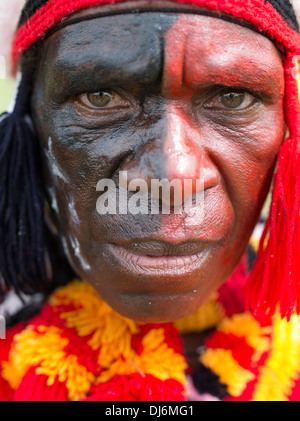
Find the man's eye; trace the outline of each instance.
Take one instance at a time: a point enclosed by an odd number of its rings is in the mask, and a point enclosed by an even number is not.
[[[219,94],[207,101],[204,105],[205,108],[221,109],[234,110],[242,110],[248,108],[254,104],[257,100],[250,94],[245,92],[228,92],[226,93]]]
[[[125,100],[119,95],[115,92],[111,91],[99,91],[101,92],[87,93],[80,95],[79,100],[86,106],[90,108],[97,109],[105,109],[118,108],[128,106],[128,101]]]

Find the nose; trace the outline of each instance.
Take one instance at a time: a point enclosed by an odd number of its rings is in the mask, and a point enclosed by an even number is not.
[[[203,144],[202,137],[201,128],[195,126],[189,115],[185,114],[181,109],[171,104],[169,105],[167,123],[167,131],[164,143],[164,153],[167,158],[166,163],[166,173],[169,180],[180,180],[183,187],[185,179],[191,181],[192,187],[190,194],[194,195],[197,191],[211,188],[217,185],[220,179],[219,173],[216,167],[211,160],[207,151],[207,145]]]
[[[166,202],[171,206],[178,205],[178,201],[183,201],[200,192],[216,186],[220,180],[220,175],[218,170],[209,157],[206,147],[203,143],[201,137],[201,129],[195,126],[194,122],[180,108],[173,104],[169,104],[164,121],[164,129],[155,140],[146,144],[136,155],[134,159],[124,164],[122,170],[127,172],[127,180],[128,184],[138,179],[143,179],[147,184],[149,193],[161,201]],[[153,180],[164,180],[174,187],[169,190],[169,194],[163,195],[162,189],[153,189]],[[176,196],[174,192],[180,188],[182,194]]]

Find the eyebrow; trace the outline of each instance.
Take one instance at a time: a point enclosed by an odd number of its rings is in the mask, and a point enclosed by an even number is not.
[[[212,66],[209,73],[205,75],[201,74],[198,78],[195,73],[192,75],[185,73],[185,82],[187,86],[194,87],[212,84],[233,87],[239,89],[245,88],[257,93],[272,97],[275,95],[281,96],[284,88],[283,67],[282,72],[278,72],[279,68],[277,66],[271,67],[261,63],[257,60],[253,61],[249,60],[249,57],[242,56],[238,59],[231,59],[219,67]],[[244,65],[246,61],[248,65]]]
[[[208,78],[202,75],[198,78],[194,74],[193,76],[185,74],[185,81],[186,85],[192,88],[200,88],[204,86],[215,85],[235,88],[238,89],[245,89],[255,93],[263,95],[267,97],[282,97],[284,86],[283,79],[271,69],[268,69],[264,66],[260,66],[258,62],[253,63],[246,68],[242,66],[243,62],[243,58],[241,56],[240,60],[232,62],[230,65],[212,69]]]
[[[184,61],[184,83],[191,88],[199,87],[211,84],[220,85],[231,87],[248,89],[259,94],[272,97],[277,96],[282,96],[284,85],[284,74],[281,57],[278,52],[277,61],[274,55],[271,51],[272,44],[270,44],[262,51],[256,44],[254,48],[250,48],[245,45],[243,51],[237,51],[233,45],[224,48],[221,44],[218,55],[210,55],[205,48],[201,55],[201,61],[197,61],[192,55],[186,54]],[[187,71],[189,69],[193,71]]]
[[[65,28],[47,40],[43,61],[48,90],[54,100],[62,100],[66,94],[71,95],[78,94],[80,90],[90,91],[102,87],[127,86],[140,84],[144,86],[156,83],[160,80],[163,64],[163,42],[164,36],[177,20],[177,14],[169,14],[163,19],[160,14],[155,13],[151,20],[146,14],[140,16],[138,22],[135,15],[115,16],[101,19],[101,24],[94,20],[82,22]]]
[[[100,44],[96,55],[95,50],[82,53],[82,47],[77,47],[69,54],[65,53],[57,59],[51,67],[51,78],[47,79],[52,81],[52,94],[55,100],[63,99],[64,95],[72,96],[83,92],[94,91],[100,88],[111,88],[115,86],[126,86],[140,84],[144,86],[154,84],[159,81],[161,72],[162,62],[162,51],[152,50],[141,57],[134,46],[129,46],[125,54],[116,49],[112,49],[108,56]]]

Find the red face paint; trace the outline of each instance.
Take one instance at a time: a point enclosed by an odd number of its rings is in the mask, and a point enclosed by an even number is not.
[[[224,136],[218,125],[218,113],[214,110],[205,113],[198,110],[199,104],[199,96],[205,97],[205,93],[214,87],[223,86],[234,90],[243,90],[270,97],[270,105],[277,100],[280,107],[283,94],[283,83],[281,59],[269,41],[251,31],[247,31],[234,24],[230,30],[226,30],[226,23],[208,17],[209,25],[195,24],[194,17],[182,15],[176,24],[167,32],[165,47],[165,63],[163,77],[163,92],[168,101],[167,109],[168,115],[168,131],[165,141],[164,151],[167,156],[167,173],[171,179],[177,178],[182,179],[191,178],[195,187],[195,179],[202,179],[205,190],[213,189],[207,195],[212,196],[223,190],[217,203],[213,208],[207,199],[206,226],[210,225],[209,221],[214,220],[216,224],[211,223],[212,229],[207,230],[203,238],[221,238],[226,235],[226,224],[222,224],[217,215],[223,214],[224,219],[232,213],[233,203],[225,200],[226,181],[236,189],[241,188],[240,197],[248,196],[249,201],[257,202],[259,193],[258,183],[264,180],[264,175],[257,173],[258,168],[257,161],[253,162],[246,156],[250,146],[242,142],[242,135],[237,144],[235,130],[248,119],[248,129],[250,134],[259,128],[261,139],[253,147],[253,155],[258,157],[263,145],[266,156],[271,152],[272,145],[262,139],[270,139],[270,127],[264,127],[247,112],[239,119],[232,113],[223,114],[222,121]],[[161,235],[168,239],[183,238],[178,227],[185,232],[186,238],[195,231],[201,232],[201,227],[195,218],[171,215],[162,217]],[[241,186],[241,182],[247,173],[246,185]],[[226,135],[226,131],[233,131],[232,139]],[[278,135],[282,135],[282,125]],[[259,52],[264,51],[263,57]],[[244,156],[241,155],[244,147]]]

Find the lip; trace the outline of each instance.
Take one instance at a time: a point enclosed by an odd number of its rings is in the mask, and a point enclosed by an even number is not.
[[[111,254],[125,270],[139,275],[172,276],[179,276],[195,270],[202,264],[214,244],[208,243],[190,242],[175,245],[157,241],[152,241],[146,242],[133,242],[125,246],[112,243],[108,245]]]
[[[158,258],[174,256],[190,256],[195,255],[202,251],[205,247],[205,242],[194,241],[190,241],[181,243],[172,243],[163,241],[155,240],[140,240],[131,242],[125,246],[121,245],[122,247],[133,254],[143,256],[156,257]]]

